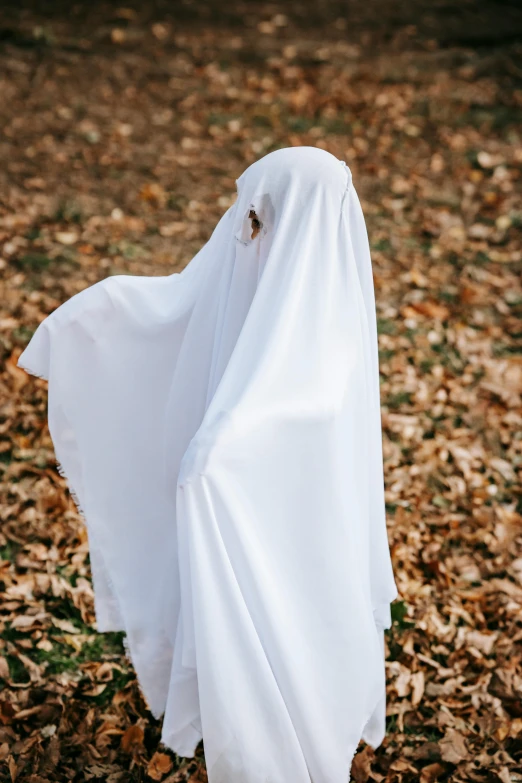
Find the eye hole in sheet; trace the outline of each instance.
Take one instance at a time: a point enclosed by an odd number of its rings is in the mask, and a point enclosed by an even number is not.
[[[263,226],[262,222],[253,209],[249,210],[249,217],[251,220],[251,224],[252,230],[251,239],[255,239],[260,232]]]
[[[254,199],[255,203],[251,201],[244,213],[241,225],[235,236],[237,241],[246,246],[259,242],[268,234],[269,230],[274,225],[274,210],[270,196],[266,193],[261,196]]]

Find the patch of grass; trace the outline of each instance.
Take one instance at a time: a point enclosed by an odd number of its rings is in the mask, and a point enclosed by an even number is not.
[[[120,181],[124,179],[125,175],[125,171],[121,169],[113,167],[110,167],[107,171],[109,178],[113,180]]]
[[[67,597],[57,598],[51,597],[46,603],[46,609],[55,617],[62,620],[66,620],[74,625],[79,630],[85,633],[91,633],[92,631],[83,622],[80,610],[75,607],[71,599]]]
[[[431,349],[435,354],[440,355],[439,357],[442,364],[444,362],[444,358],[446,354],[447,349],[447,345],[443,342],[438,342],[440,343],[435,343],[431,345]]]
[[[267,116],[263,115],[254,115],[251,120],[253,127],[269,128],[273,128],[271,119]]]
[[[63,643],[59,638],[51,641],[53,645],[50,650],[44,650],[36,647],[29,652],[23,650],[36,664],[45,666],[46,677],[59,675],[65,672],[81,672],[81,665],[86,663],[107,661],[116,659],[119,665],[123,665],[124,671],[113,669],[113,678],[107,685],[103,692],[97,696],[81,695],[81,683],[90,685],[90,681],[85,677],[80,677],[80,691],[77,697],[85,699],[103,708],[111,702],[115,694],[123,689],[134,677],[131,667],[126,668],[125,652],[123,642],[123,633],[110,632],[112,633],[94,634],[83,644],[79,650],[73,650],[67,643]],[[20,679],[23,672],[17,671],[17,675]]]
[[[476,265],[484,266],[482,265],[487,264],[490,262],[489,256],[485,253],[482,251],[480,251],[475,254],[474,261]]]
[[[55,221],[60,222],[73,222],[78,224],[82,223],[84,217],[80,206],[73,200],[67,199],[62,199],[59,203],[54,214]]]
[[[47,46],[52,46],[56,45],[57,41],[56,36],[52,28],[52,27],[44,25],[38,25],[34,27],[32,32],[34,40],[38,42]]]
[[[422,373],[423,374],[427,374],[431,372],[431,370],[435,364],[434,360],[430,358],[426,358],[420,361],[419,368]]]
[[[102,693],[97,696],[85,696],[82,698],[88,698],[90,703],[91,702],[102,708],[110,704],[116,694],[124,689],[124,688],[133,677],[128,673],[115,670],[113,672],[113,678]]]
[[[188,203],[188,197],[178,194],[172,193],[168,195],[167,204],[168,208],[174,210],[181,211],[185,208]]]
[[[123,632],[108,632],[94,635],[91,640],[83,645],[80,655],[79,653],[80,662],[94,661],[109,656],[113,657],[125,654],[123,639],[125,635]]]
[[[407,614],[407,606],[405,602],[401,600],[396,600],[391,605],[391,612],[392,622],[396,622],[400,624],[403,621]]]
[[[39,228],[35,226],[31,226],[33,227],[29,228],[24,237],[30,241],[33,241],[41,237],[41,232]]]
[[[512,344],[501,342],[494,342],[492,345],[492,350],[493,356],[498,357],[496,358],[508,357],[522,354],[522,344]]]
[[[447,260],[455,269],[460,271],[468,262],[467,258],[463,254],[457,253],[453,251],[449,251],[447,255]]]
[[[5,561],[8,561],[14,563],[17,555],[21,548],[19,544],[10,540],[8,540],[6,544],[0,547],[0,558]]]
[[[50,257],[43,253],[33,251],[20,257],[15,261],[16,265],[23,270],[27,270],[35,272],[40,272],[48,268],[52,261]]]
[[[239,115],[230,113],[221,113],[211,112],[207,118],[207,124],[221,127],[225,127],[230,121],[235,119],[239,119]]]
[[[20,325],[14,329],[11,333],[12,338],[18,343],[25,345],[29,342],[33,335],[35,331],[24,325]]]
[[[52,645],[51,650],[45,650],[35,646],[31,649],[23,649],[23,653],[38,665],[45,665],[46,676],[58,675],[66,671],[73,671],[79,669],[80,665],[85,663],[124,658],[125,652],[123,641],[124,633],[112,632],[104,634],[93,634],[89,628],[90,638],[77,650],[72,649],[70,645],[63,641],[63,636],[53,637],[52,632],[63,633],[57,629],[52,627],[51,634],[48,638]],[[11,678],[16,682],[27,682],[27,671],[16,655],[7,655]],[[4,640],[15,644],[21,640],[28,638],[28,634],[22,631],[8,627],[4,629],[3,636]],[[125,683],[129,679],[129,675],[125,672],[121,674]]]
[[[391,715],[386,717],[386,734],[392,735],[399,732],[398,723],[398,715]]]
[[[396,600],[391,605],[390,610],[391,614],[392,626],[388,631],[393,635],[393,630],[404,630],[412,627],[415,625],[414,621],[407,619],[408,605],[402,600]]]
[[[30,678],[26,668],[16,655],[7,655],[6,657],[8,662],[10,679],[16,683],[26,683],[30,682]]]
[[[371,249],[374,250],[383,252],[391,250],[391,244],[389,240],[384,238],[371,243]]]
[[[108,250],[108,255],[121,255],[126,259],[130,260],[142,257],[146,255],[146,251],[140,245],[127,241],[121,241],[117,243],[109,245]]]
[[[412,403],[411,394],[410,392],[403,391],[393,394],[389,395],[385,402],[391,410],[396,410],[400,408],[404,405],[409,405]]]
[[[449,508],[451,505],[451,501],[450,501],[442,495],[438,494],[432,497],[432,504],[439,508]]]
[[[40,276],[46,273],[52,276],[57,274],[64,275],[64,265],[68,265],[70,269],[78,269],[80,266],[75,257],[75,251],[70,249],[55,257],[51,257],[47,254],[36,251],[32,251],[16,259],[13,263],[29,277],[34,276],[36,285],[36,280],[40,280]],[[41,287],[40,281],[38,282],[36,287]]]
[[[449,369],[458,376],[463,372],[467,362],[462,357],[459,351],[453,347],[445,346],[445,350],[441,353],[440,358],[441,364]]]
[[[515,106],[508,106],[496,105],[495,107],[489,108],[476,106],[471,108],[466,112],[457,117],[456,125],[470,125],[475,128],[482,130],[486,128],[489,131],[501,131],[513,127],[518,128],[522,122],[522,108]]]
[[[78,666],[77,656],[71,655],[71,648],[57,643],[53,645],[52,649],[48,651],[37,648],[30,653],[29,657],[39,665],[46,664],[46,676],[58,675],[66,671],[74,671]]]
[[[75,588],[80,575],[75,571],[71,571],[71,566],[62,566],[58,565],[56,568],[56,572],[63,578],[69,582]]]
[[[12,448],[9,448],[11,449],[0,452],[0,464],[5,465],[7,465],[11,464],[12,460]]]
[[[298,133],[304,133],[309,131],[316,123],[314,119],[309,117],[301,116],[296,116],[287,118],[287,126],[289,130]]]
[[[450,304],[458,303],[459,297],[458,293],[452,290],[442,289],[439,294],[439,299]]]
[[[377,328],[378,334],[395,335],[397,332],[397,325],[395,321],[388,319],[379,318],[377,321]]]
[[[96,634],[83,644],[80,650],[73,652],[68,644],[61,643],[59,639],[52,640],[53,646],[51,650],[43,650],[36,647],[28,655],[38,664],[46,664],[46,674],[51,675],[57,675],[65,671],[73,671],[79,668],[80,664],[104,660],[108,658],[112,659],[116,657],[124,656],[125,652],[123,644],[123,633]]]
[[[439,731],[436,729],[432,728],[424,735],[426,742],[431,742],[438,743],[443,736],[444,735],[443,731]]]
[[[341,135],[345,136],[349,134],[351,130],[351,126],[344,118],[339,117],[337,118],[328,118],[323,120],[319,123],[321,127],[323,127],[328,134]]]

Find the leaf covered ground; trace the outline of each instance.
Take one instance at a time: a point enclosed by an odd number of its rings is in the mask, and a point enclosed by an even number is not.
[[[196,760],[178,759],[159,744],[160,724],[151,718],[124,653],[121,634],[96,634],[86,531],[56,465],[46,419],[47,383],[17,369],[16,360],[40,321],[68,297],[106,276],[119,273],[163,275],[179,271],[206,239],[235,194],[235,180],[252,161],[277,147],[302,144],[322,146],[348,163],[365,211],[372,249],[379,323],[386,492],[390,542],[399,593],[387,639],[388,735],[378,751],[362,746],[351,771],[356,782],[522,781],[522,358],[521,353],[522,13],[516,3],[397,2],[247,3],[21,3],[6,0],[0,16],[0,350],[3,358],[0,377],[0,781],[35,783],[206,780],[202,750]]]

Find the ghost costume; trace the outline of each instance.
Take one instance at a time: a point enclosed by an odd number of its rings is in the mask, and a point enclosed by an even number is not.
[[[182,272],[159,277],[116,275],[92,285],[58,307],[38,327],[17,364],[48,381],[48,421],[58,463],[88,529],[98,631],[124,631],[126,647],[151,713],[164,716],[162,741],[179,755],[191,756],[202,737],[210,783],[346,783],[360,738],[377,748],[385,734],[384,629],[390,626],[390,604],[396,596],[385,521],[375,301],[368,240],[361,206],[347,165],[322,149],[300,147],[277,150],[251,165],[237,180],[237,201],[224,213],[209,240]],[[257,214],[262,228],[253,239],[249,211]]]

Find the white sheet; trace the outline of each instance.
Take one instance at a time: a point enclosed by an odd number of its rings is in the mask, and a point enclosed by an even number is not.
[[[143,693],[154,716],[164,715],[162,741],[180,755],[190,756],[203,735],[210,783],[336,783],[348,781],[352,758],[361,737],[377,748],[385,732],[385,683],[383,629],[390,626],[390,603],[396,596],[385,523],[375,301],[368,240],[361,207],[347,165],[317,148],[299,147],[275,151],[250,166],[237,181],[238,196],[205,245],[182,272],[160,277],[113,276],[89,287],[60,306],[40,324],[17,364],[49,381],[49,426],[59,464],[86,522],[90,545],[98,630],[122,630]],[[248,213],[253,208],[263,223],[260,234],[252,241]]]

